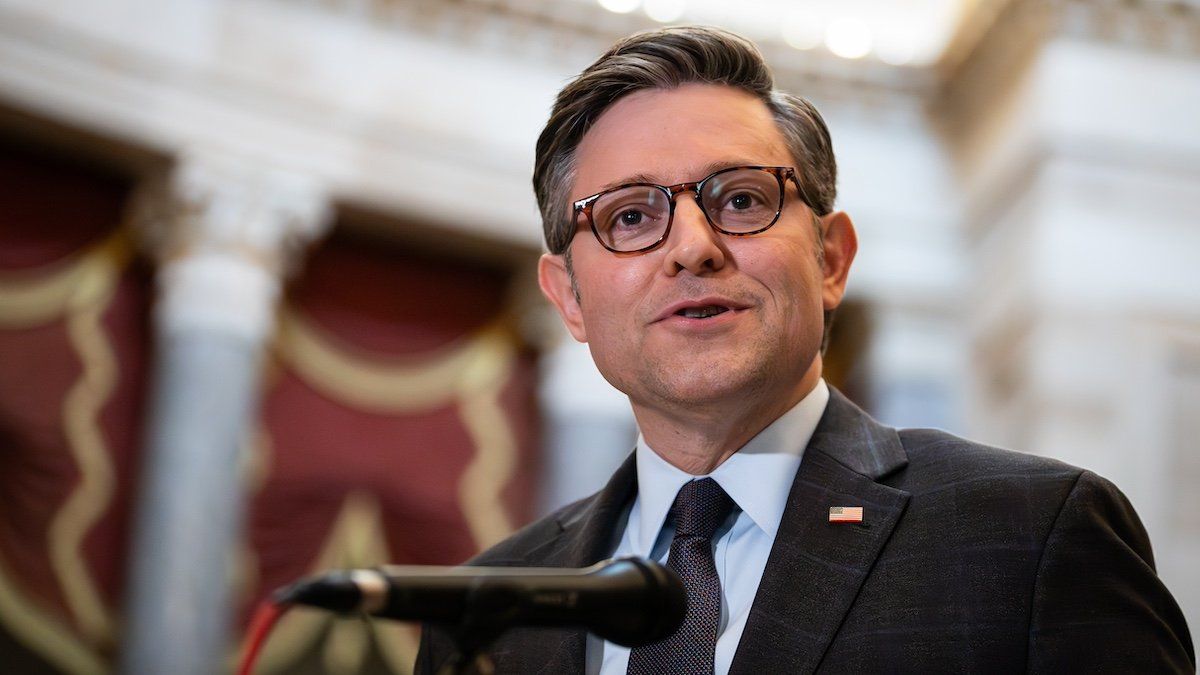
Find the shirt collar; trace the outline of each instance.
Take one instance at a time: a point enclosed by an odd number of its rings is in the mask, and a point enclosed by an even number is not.
[[[772,538],[776,535],[791,488],[805,449],[829,401],[829,390],[824,380],[820,378],[813,390],[796,405],[765,428],[745,445],[709,474],[760,529]],[[648,446],[643,437],[639,435],[636,456],[640,516],[633,537],[636,551],[646,554],[652,549],[677,494],[685,482],[705,476],[693,476],[671,465]]]

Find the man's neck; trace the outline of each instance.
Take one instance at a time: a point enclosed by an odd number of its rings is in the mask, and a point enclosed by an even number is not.
[[[751,397],[676,410],[668,407],[655,407],[633,404],[634,413],[646,444],[670,464],[692,475],[708,475],[765,428],[806,397],[815,387],[821,373],[819,361],[790,392],[769,398]]]

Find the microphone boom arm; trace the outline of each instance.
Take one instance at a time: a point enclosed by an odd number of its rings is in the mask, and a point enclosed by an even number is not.
[[[386,566],[371,570],[339,571],[299,582],[278,592],[276,600],[317,607],[341,613],[363,612],[382,618],[428,622],[447,629],[460,653],[451,672],[467,672],[490,643],[514,626],[549,627],[582,627],[609,641],[631,647],[657,642],[673,633],[681,623],[686,609],[686,594],[677,575],[657,563],[637,558],[606,561],[583,569]]]

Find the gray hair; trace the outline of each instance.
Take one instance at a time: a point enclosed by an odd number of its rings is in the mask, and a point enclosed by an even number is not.
[[[808,100],[774,89],[774,77],[755,44],[731,32],[709,27],[672,27],[635,34],[620,41],[563,88],[557,96],[548,121],[536,143],[533,184],[543,223],[544,237],[550,253],[565,254],[567,269],[578,301],[579,297],[568,247],[577,229],[569,196],[575,176],[575,151],[587,132],[600,116],[620,98],[643,89],[672,89],[690,83],[718,84],[740,89],[759,97],[771,112],[793,158],[804,198],[818,216],[832,212],[836,196],[836,162],[828,129],[818,110]],[[824,332],[821,351],[827,350],[834,311],[824,313]],[[820,223],[816,220],[818,257],[824,259]]]

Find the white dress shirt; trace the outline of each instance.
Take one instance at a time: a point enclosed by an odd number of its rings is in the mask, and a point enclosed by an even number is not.
[[[790,489],[801,462],[804,451],[826,407],[830,392],[822,378],[805,398],[772,423],[708,475],[720,485],[736,504],[734,511],[714,535],[714,559],[722,591],[722,602],[715,656],[715,673],[727,673],[732,663],[784,511]],[[689,475],[665,461],[639,436],[636,452],[638,493],[630,508],[624,530],[613,557],[640,556],[666,564],[675,526],[665,521],[679,489],[688,481],[706,477]],[[590,675],[625,675],[630,649],[588,635],[586,672]]]

